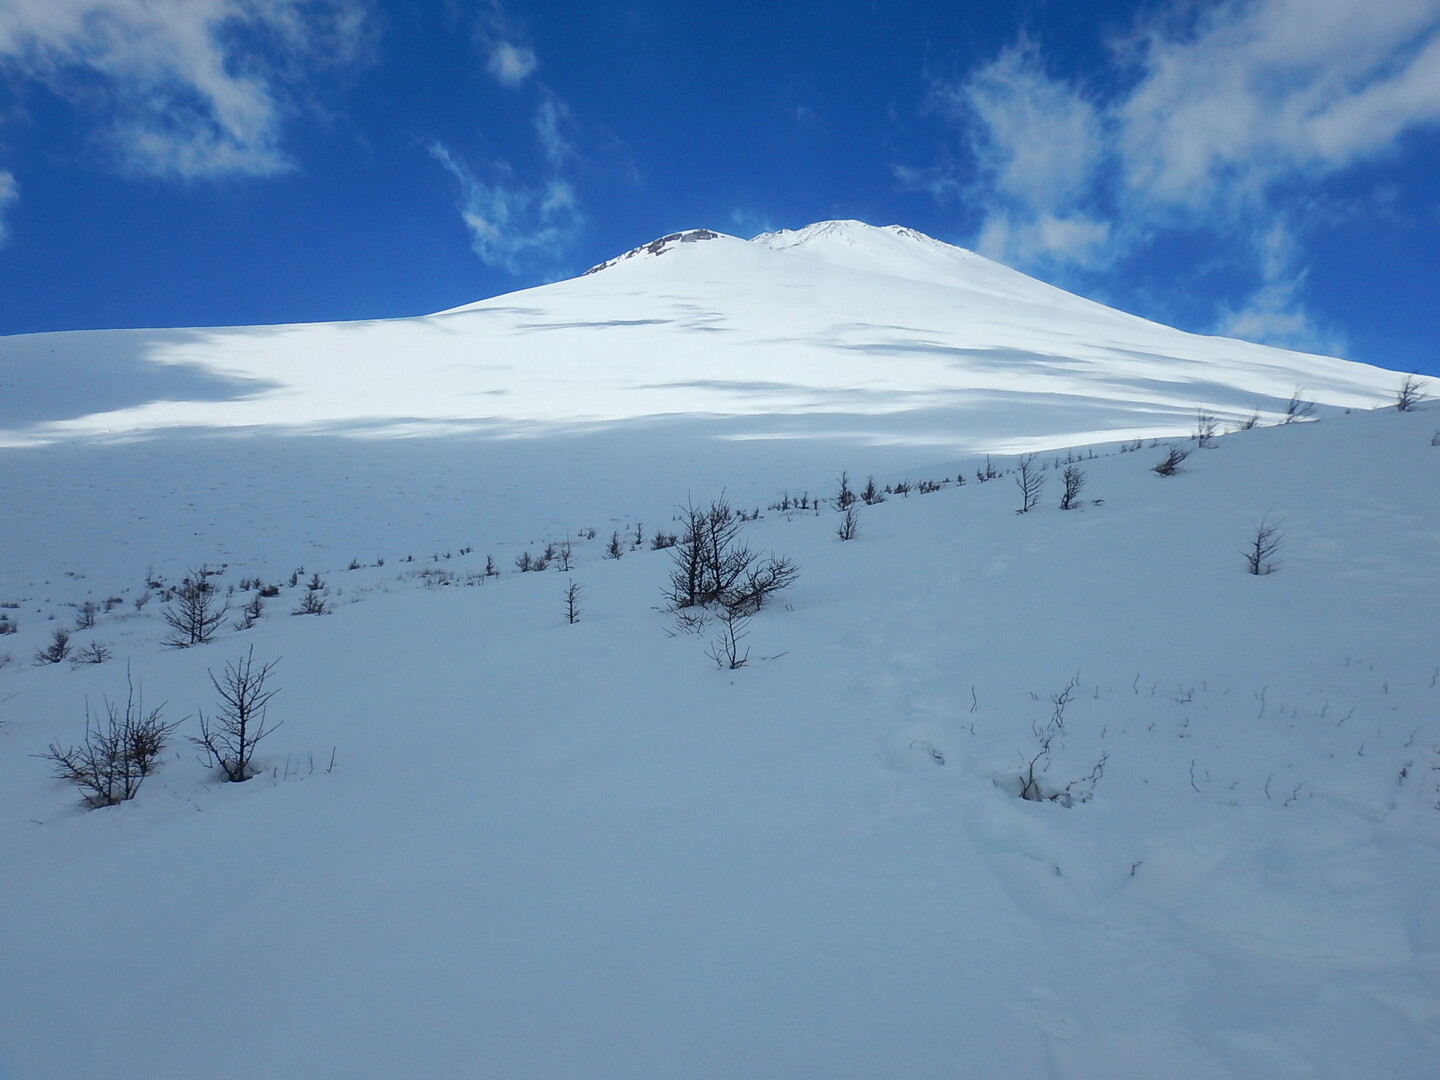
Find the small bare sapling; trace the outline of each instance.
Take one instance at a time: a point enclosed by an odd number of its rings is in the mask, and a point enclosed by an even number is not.
[[[221,700],[218,711],[213,719],[199,713],[201,736],[192,740],[204,750],[209,761],[220,769],[228,782],[241,782],[253,775],[251,764],[256,745],[281,725],[267,722],[268,703],[279,689],[266,687],[279,658],[258,666],[254,664],[252,647],[235,663],[227,663],[222,675],[208,674]]]
[[[1249,542],[1242,552],[1246,560],[1247,571],[1252,575],[1267,575],[1279,569],[1279,563],[1273,560],[1282,546],[1284,539],[1283,533],[1266,517],[1261,520],[1252,533]]]

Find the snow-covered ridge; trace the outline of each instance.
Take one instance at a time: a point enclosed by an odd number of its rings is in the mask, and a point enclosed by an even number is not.
[[[656,256],[665,254],[677,244],[686,244],[715,239],[723,234],[702,228],[668,234],[654,240],[649,243],[629,250],[621,255],[594,266],[583,272],[582,277],[592,275],[635,257],[647,255]]]
[[[962,252],[966,250],[939,241],[917,230],[897,225],[879,227],[855,220],[843,219],[816,222],[797,230],[781,230],[762,233],[752,238],[753,243],[779,250],[817,243],[832,243],[857,248],[901,240],[939,249]]]
[[[822,253],[837,246],[883,258],[885,253],[917,247],[931,251],[964,256],[973,254],[964,249],[946,244],[918,231],[897,225],[878,227],[854,220],[832,220],[813,223],[797,230],[782,230],[762,233],[750,239],[750,243],[779,252],[801,248],[810,253]],[[679,245],[721,238],[736,239],[726,234],[703,228],[670,233],[589,268],[580,277],[589,276],[638,257],[664,255]]]

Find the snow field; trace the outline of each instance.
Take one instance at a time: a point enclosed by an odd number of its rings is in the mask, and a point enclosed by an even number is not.
[[[659,594],[670,564],[662,551],[600,557],[610,531],[645,518],[647,539],[686,491],[598,514],[539,504],[562,485],[517,490],[496,580],[425,588],[422,570],[475,573],[492,551],[413,551],[417,561],[345,571],[349,554],[371,564],[389,537],[355,531],[344,488],[310,487],[311,522],[275,523],[267,581],[289,573],[285,552],[312,541],[335,613],[291,618],[289,589],[255,628],[192,650],[163,650],[157,602],[99,618],[117,658],[93,668],[28,664],[48,621],[26,611],[0,679],[0,946],[11,987],[0,1008],[0,1066],[13,1078],[643,1076],[1431,1077],[1440,1039],[1440,725],[1435,627],[1440,451],[1429,445],[1436,413],[1363,413],[1227,436],[1164,479],[1149,471],[1164,448],[1083,458],[1086,506],[1061,513],[1053,469],[1038,510],[1022,516],[1011,476],[977,485],[974,459],[883,474],[879,483],[967,474],[968,484],[860,508],[860,536],[840,543],[834,514],[765,511],[784,488],[829,496],[841,468],[865,479],[843,456],[794,483],[794,464],[709,454],[736,507],[761,506],[747,542],[794,558],[802,578],[750,623],[750,664],[722,672],[704,655],[709,634],[669,636]],[[123,693],[126,662],[147,698],[175,719],[214,702],[207,676],[253,642],[257,658],[282,657],[263,775],[243,785],[216,784],[182,741],[132,803],[91,813],[31,755],[81,734],[85,702]],[[1077,679],[1044,780],[1053,791],[1105,764],[1089,800],[1067,807],[1016,798],[1020,769],[1070,679]],[[57,579],[51,613],[83,594],[134,590],[133,553],[71,537],[87,579]],[[515,573],[513,556],[589,526],[572,573]],[[1240,548],[1263,516],[1285,530],[1278,574],[1248,576]],[[580,623],[563,621],[566,580],[582,584]],[[561,474],[569,444],[529,453]],[[664,453],[635,435],[634,459]]]

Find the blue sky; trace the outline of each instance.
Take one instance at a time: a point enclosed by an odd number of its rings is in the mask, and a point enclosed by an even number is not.
[[[0,0],[0,333],[127,326],[224,325],[416,315],[564,277],[671,230],[704,226],[744,236],[836,217],[910,226],[1121,308],[1181,327],[1327,352],[1407,371],[1440,372],[1440,0],[1267,0],[1133,3],[832,0],[828,2],[468,0]]]

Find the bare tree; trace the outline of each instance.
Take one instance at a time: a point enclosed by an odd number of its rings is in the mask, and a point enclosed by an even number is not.
[[[679,542],[672,548],[672,569],[668,595],[675,608],[716,603],[756,556],[739,539],[742,523],[724,498],[711,502],[708,508],[688,503],[682,510],[682,531]]]
[[[257,666],[253,664],[253,646],[235,663],[227,663],[222,677],[207,671],[221,701],[216,717],[211,721],[202,712],[199,716],[201,736],[192,740],[205,750],[210,761],[221,769],[227,781],[242,782],[252,775],[251,762],[257,743],[281,725],[267,723],[268,702],[279,689],[267,689],[266,684],[279,659]]]
[[[671,548],[672,568],[666,595],[673,610],[714,604],[746,611],[756,611],[769,595],[792,584],[798,575],[798,569],[784,557],[762,558],[740,540],[742,521],[725,500],[720,498],[704,509],[689,502],[682,510],[683,531],[677,543]]]
[[[292,610],[291,615],[322,615],[328,613],[328,602],[323,592],[319,590],[306,590],[297,608]]]
[[[1066,466],[1062,474],[1064,489],[1059,506],[1060,510],[1069,510],[1075,508],[1078,504],[1078,495],[1085,483],[1084,471],[1077,465],[1072,464]]]
[[[63,747],[53,741],[43,756],[53,764],[55,777],[72,782],[86,793],[85,803],[93,808],[114,805],[134,797],[144,779],[154,771],[159,757],[178,723],[165,723],[161,714],[164,706],[145,712],[140,694],[127,674],[129,689],[124,707],[105,699],[103,718],[92,714],[87,702],[85,740],[80,746]]]
[[[1015,481],[1022,494],[1022,506],[1015,512],[1022,514],[1029,512],[1037,505],[1040,493],[1045,483],[1045,478],[1040,468],[1036,463],[1034,454],[1028,454],[1019,458],[1018,471]]]
[[[752,614],[760,609],[767,598],[774,593],[789,587],[798,578],[799,570],[788,558],[781,556],[772,556],[765,559],[752,561],[730,587],[719,598],[722,606],[728,611]]]
[[[721,630],[720,634],[707,651],[707,655],[722,669],[737,670],[748,662],[749,648],[742,648],[742,643],[748,632],[749,614],[727,608],[720,614]]]
[[[1284,424],[1294,423],[1312,417],[1316,410],[1316,403],[1303,398],[1303,389],[1297,387],[1288,401],[1285,413]]]
[[[62,628],[57,628],[53,631],[51,644],[35,652],[35,659],[37,664],[59,664],[69,657],[71,652],[70,639],[70,632]]]
[[[860,494],[860,498],[864,501],[866,505],[873,505],[885,501],[885,496],[877,487],[873,475],[867,478],[867,482],[864,488]]]
[[[571,580],[568,584],[565,593],[565,611],[567,622],[572,625],[578,622],[580,617],[579,600],[583,590],[578,584]]]
[[[176,588],[173,602],[162,611],[163,618],[173,633],[163,641],[165,645],[176,648],[184,648],[206,643],[215,635],[228,609],[228,601],[220,595],[218,588],[210,579],[217,573],[203,565],[198,569],[188,571],[180,586]]]
[[[1252,534],[1249,542],[1242,552],[1245,557],[1248,572],[1253,575],[1265,575],[1275,572],[1280,566],[1273,559],[1283,545],[1284,539],[1283,533],[1265,517],[1256,527]]]
[[[1173,445],[1168,448],[1167,457],[1154,467],[1153,471],[1162,476],[1171,476],[1179,471],[1179,466],[1189,455],[1189,451],[1183,449],[1178,446]]]
[[[834,501],[837,510],[844,511],[854,504],[857,497],[848,484],[848,472],[842,472],[839,481],[840,489]]]
[[[1429,383],[1415,375],[1408,375],[1396,393],[1396,411],[1403,412],[1413,410],[1417,404],[1427,396],[1425,389]]]
[[[264,606],[261,591],[257,589],[256,593],[248,603],[241,609],[242,615],[241,619],[232,624],[237,631],[243,631],[252,628],[263,615]]]
[[[1218,418],[1214,413],[1201,407],[1197,412],[1196,428],[1193,436],[1197,442],[1197,446],[1203,448],[1212,446],[1218,430]]]
[[[1060,693],[1051,696],[1052,714],[1048,722],[1043,724],[1038,721],[1032,722],[1032,730],[1037,740],[1037,752],[1027,759],[1022,758],[1020,797],[1027,801],[1045,801],[1051,797],[1042,788],[1040,778],[1049,770],[1052,747],[1056,739],[1064,732],[1065,712],[1079,684],[1078,672],[1067,683]]]
[[[836,534],[841,541],[850,541],[858,536],[859,519],[855,509],[852,505],[846,509],[836,530]]]
[[[92,641],[74,654],[76,663],[90,665],[105,663],[112,656],[110,648],[99,641]]]

